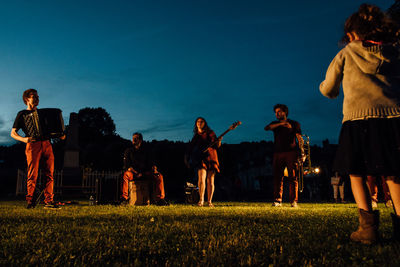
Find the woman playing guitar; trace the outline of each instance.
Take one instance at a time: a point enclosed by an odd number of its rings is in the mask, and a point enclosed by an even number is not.
[[[218,157],[216,149],[221,146],[221,141],[222,137],[217,139],[216,135],[213,130],[208,127],[207,123],[204,118],[200,117],[195,120],[194,133],[193,137],[190,143],[191,152],[193,157],[197,157],[199,159],[197,164],[194,166],[197,171],[199,192],[200,198],[198,205],[200,207],[204,205],[204,197],[206,185],[207,180],[207,188],[208,206],[213,208],[212,199],[215,187],[214,182],[215,174],[220,171]],[[217,143],[210,147],[207,146],[215,142]],[[206,153],[203,153],[206,148]]]

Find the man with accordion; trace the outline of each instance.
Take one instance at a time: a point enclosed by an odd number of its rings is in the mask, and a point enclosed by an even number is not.
[[[36,204],[34,196],[38,175],[39,167],[39,163],[42,162],[44,166],[42,166],[46,180],[44,191],[45,201],[44,209],[61,209],[53,200],[54,195],[53,190],[54,182],[53,178],[54,166],[54,156],[50,139],[57,137],[65,140],[64,130],[64,126],[62,118],[61,110],[57,109],[37,109],[39,102],[39,97],[36,89],[29,89],[24,91],[23,96],[23,100],[27,107],[26,110],[21,110],[17,115],[11,131],[11,137],[19,141],[26,143],[26,147],[25,151],[27,162],[27,193],[26,197],[28,209],[34,208]],[[25,138],[18,134],[20,128],[25,134]]]

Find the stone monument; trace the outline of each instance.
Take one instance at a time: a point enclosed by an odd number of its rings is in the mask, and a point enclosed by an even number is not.
[[[67,128],[66,141],[64,156],[63,176],[63,180],[62,184],[63,188],[63,193],[71,194],[75,194],[79,192],[82,185],[82,174],[79,163],[79,143],[78,139],[79,135],[79,127],[78,114],[73,112],[70,115],[69,124]]]

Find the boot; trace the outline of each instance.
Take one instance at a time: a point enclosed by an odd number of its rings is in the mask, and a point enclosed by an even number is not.
[[[376,242],[378,238],[379,216],[379,211],[375,210],[370,212],[360,209],[359,210],[359,226],[357,230],[350,235],[350,239],[355,242],[360,242],[364,244],[371,244]]]
[[[399,241],[400,241],[400,216],[396,215],[392,213],[391,213],[393,229],[393,239]]]

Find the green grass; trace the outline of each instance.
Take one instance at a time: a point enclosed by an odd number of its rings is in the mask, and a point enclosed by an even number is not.
[[[79,205],[65,206],[62,210],[54,211],[45,210],[40,206],[33,210],[27,210],[23,201],[6,202],[2,201],[0,205],[0,248],[0,265],[120,265],[141,266],[145,265],[178,266],[220,266],[255,265],[260,266],[271,265],[339,265],[400,265],[400,244],[390,240],[392,233],[391,227],[390,210],[380,203],[381,217],[381,234],[382,240],[379,244],[368,246],[350,242],[348,236],[357,226],[357,210],[355,204],[299,204],[300,208],[294,209],[287,204],[280,208],[270,207],[271,203],[217,203],[215,208],[202,208],[186,205],[172,205],[168,207],[159,207],[155,206],[143,207],[88,206],[84,201]]]

